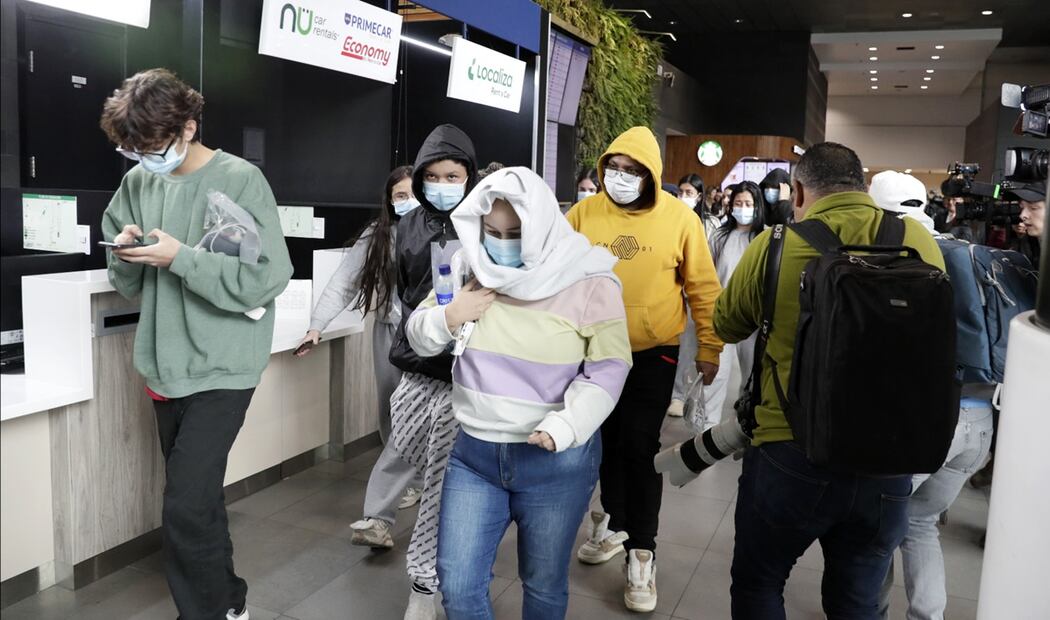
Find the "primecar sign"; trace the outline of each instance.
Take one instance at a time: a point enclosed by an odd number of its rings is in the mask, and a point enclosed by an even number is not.
[[[356,0],[264,0],[260,37],[259,53],[356,75],[389,83],[395,83],[402,20],[401,16]]]

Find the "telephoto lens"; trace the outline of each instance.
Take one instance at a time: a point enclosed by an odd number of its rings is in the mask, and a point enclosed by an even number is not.
[[[691,439],[664,450],[654,458],[654,466],[657,473],[668,473],[671,484],[681,487],[694,479],[706,469],[718,461],[730,455],[745,449],[750,445],[751,439],[743,430],[737,417],[732,415],[718,425],[707,430]]]

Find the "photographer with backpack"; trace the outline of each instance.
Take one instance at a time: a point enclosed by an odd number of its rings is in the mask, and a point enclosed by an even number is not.
[[[876,618],[879,610],[879,591],[893,552],[905,534],[912,472],[933,472],[942,464],[956,423],[959,393],[953,377],[955,333],[951,287],[943,271],[944,262],[931,235],[915,219],[887,217],[868,196],[861,162],[853,151],[836,143],[822,143],[807,149],[792,174],[792,198],[797,223],[766,230],[751,243],[715,307],[714,330],[727,342],[740,342],[759,329],[751,407],[744,407],[740,417],[753,427],[753,445],[745,454],[735,514],[736,531],[731,590],[734,619],[784,619],[783,587],[794,564],[814,541],[820,540],[824,555],[823,609],[830,618]]]

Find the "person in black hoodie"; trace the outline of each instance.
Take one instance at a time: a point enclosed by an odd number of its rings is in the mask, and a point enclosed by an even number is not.
[[[439,264],[449,264],[459,244],[456,232],[450,221],[450,214],[477,183],[478,171],[473,143],[463,131],[447,123],[434,129],[424,142],[416,158],[413,177],[413,191],[422,205],[400,219],[396,238],[397,278],[402,316],[390,354],[390,361],[404,372],[401,382],[391,398],[391,438],[388,445],[418,470],[423,479],[423,489],[418,516],[407,554],[407,571],[413,583],[404,620],[431,619],[437,617],[434,597],[437,587],[436,556],[438,513],[445,468],[459,427],[452,414],[451,391],[452,356],[448,353],[422,359],[414,353],[405,335],[407,321],[414,310],[432,291]]]
[[[794,219],[790,193],[790,176],[787,171],[778,168],[769,172],[759,185],[766,206],[765,219],[765,225],[770,226],[792,223]]]

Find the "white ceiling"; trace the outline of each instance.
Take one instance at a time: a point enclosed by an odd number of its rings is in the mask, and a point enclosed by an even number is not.
[[[811,34],[811,43],[828,81],[829,96],[854,95],[959,95],[967,88],[977,73],[983,70],[989,56],[999,43],[1002,33],[1001,29],[973,29],[965,30],[828,33]]]

